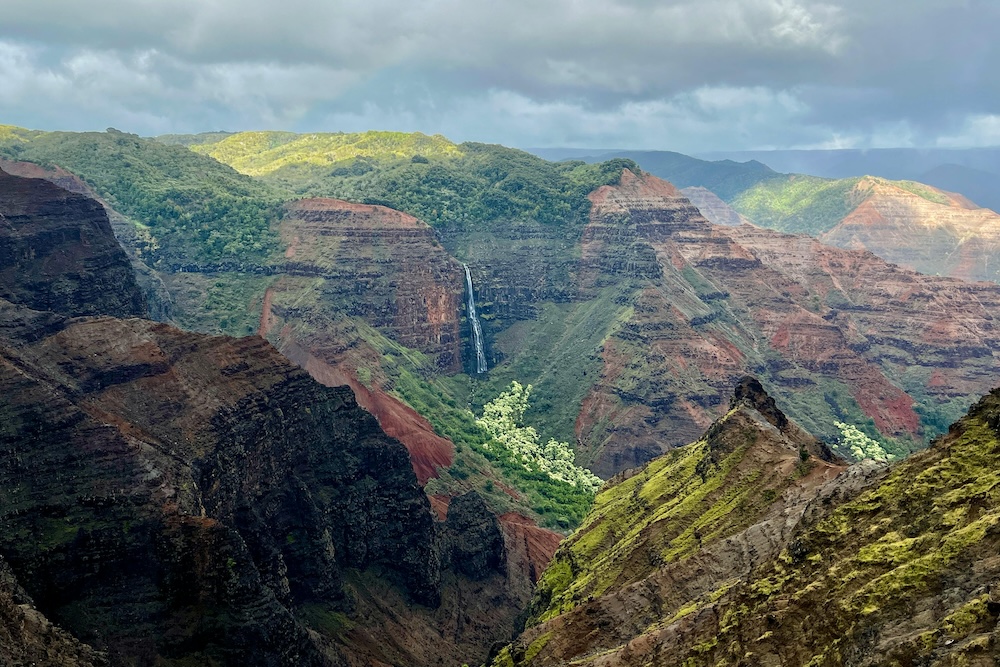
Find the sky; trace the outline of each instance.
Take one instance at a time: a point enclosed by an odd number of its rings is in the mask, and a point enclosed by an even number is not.
[[[349,132],[376,129],[440,133],[455,141],[480,141],[524,147],[594,147],[675,150],[688,153],[779,148],[971,147],[1000,145],[1000,0],[363,0],[0,0],[0,123],[45,130],[101,130],[110,127],[143,135],[268,129],[307,132]]]

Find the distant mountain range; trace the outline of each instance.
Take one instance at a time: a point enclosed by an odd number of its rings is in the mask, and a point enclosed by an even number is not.
[[[536,152],[550,159],[572,158],[594,161],[618,158],[632,159],[644,169],[691,191],[696,199],[703,196],[691,188],[704,188],[715,194],[731,207],[731,212],[724,211],[716,202],[705,201],[710,219],[731,225],[736,214],[757,225],[788,232],[809,234],[838,247],[868,250],[895,263],[932,275],[948,275],[970,280],[1000,280],[1000,268],[994,260],[1000,235],[1000,155],[1000,149],[919,151],[906,149],[874,151],[784,151],[712,154],[720,159],[710,161],[668,151],[598,151],[590,156],[580,156],[581,150],[540,149]],[[798,173],[784,173],[772,169],[775,165]],[[941,163],[945,159],[961,161],[965,164]],[[996,175],[979,167],[997,169]],[[712,217],[725,215],[730,222]]]

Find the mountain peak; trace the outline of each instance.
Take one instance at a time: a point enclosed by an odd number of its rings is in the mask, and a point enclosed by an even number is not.
[[[730,402],[731,409],[737,408],[742,404],[753,408],[766,418],[770,423],[780,430],[785,431],[789,423],[789,421],[785,414],[778,408],[774,400],[766,391],[760,382],[754,376],[744,376],[737,384]]]

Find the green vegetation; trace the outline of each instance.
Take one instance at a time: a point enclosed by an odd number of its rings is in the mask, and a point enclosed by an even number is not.
[[[537,516],[542,526],[566,531],[580,524],[593,502],[594,492],[591,486],[570,483],[543,470],[537,461],[526,465],[521,456],[499,444],[478,422],[473,412],[454,397],[468,392],[470,379],[466,376],[425,379],[397,366],[394,392],[429,420],[437,433],[456,443],[456,458],[451,468],[427,486],[428,493],[455,493],[467,489],[472,485],[498,510],[525,509]],[[569,449],[561,449],[553,454],[573,456]],[[558,468],[572,462],[563,459]]]
[[[287,132],[244,132],[219,137],[219,141],[211,141],[204,134],[195,137],[204,140],[190,143],[192,150],[212,157],[246,174],[253,176],[265,176],[286,168],[290,171],[314,176],[360,161],[370,161],[376,164],[405,160],[436,159],[458,157],[462,154],[457,146],[440,135],[429,136],[419,133],[371,131],[362,133],[317,133],[300,135]],[[179,139],[167,137],[167,141]]]
[[[114,130],[101,133],[32,132],[6,127],[0,129],[0,156],[65,168],[87,181],[111,206],[131,219],[144,243],[139,252],[152,266],[199,265],[225,262],[238,266],[265,263],[278,246],[278,240],[270,225],[279,213],[279,204],[285,196],[277,190],[238,173],[214,160],[196,154],[181,146],[171,146]]]
[[[730,205],[740,213],[762,226],[790,233],[801,233],[818,236],[830,230],[838,224],[871,194],[872,183],[883,184],[903,190],[933,203],[946,205],[951,202],[947,196],[926,185],[911,181],[893,181],[869,176],[840,179],[830,179],[794,174],[776,176],[759,182],[745,190],[734,194],[729,200]]]
[[[369,132],[354,134],[297,134],[274,132],[248,132],[225,136],[221,140],[169,137],[164,139],[175,143],[188,142],[191,148],[282,189],[304,196],[326,196],[386,205],[409,213],[433,225],[457,224],[464,226],[484,221],[500,219],[529,219],[552,225],[577,221],[589,211],[586,195],[600,185],[618,181],[623,166],[638,169],[630,160],[616,160],[590,166],[580,162],[554,164],[513,148],[473,143],[455,145],[439,135],[430,137],[419,133]]]
[[[475,423],[489,434],[493,440],[483,446],[504,456],[510,455],[528,470],[541,472],[553,478],[595,494],[603,482],[589,471],[574,464],[574,454],[568,443],[549,439],[544,446],[540,444],[538,433],[533,427],[524,425],[523,420],[532,387],[513,381],[507,391],[485,405],[482,416]]]
[[[786,551],[754,585],[745,605],[729,607],[718,645],[734,651],[714,656],[712,664],[735,664],[749,647],[735,639],[741,622],[772,614],[776,604],[795,606],[787,611],[794,615],[805,609],[824,609],[823,625],[810,640],[816,653],[811,664],[821,664],[837,655],[842,642],[895,619],[909,618],[918,601],[940,594],[943,581],[961,582],[973,572],[972,563],[991,559],[997,551],[1000,520],[1000,438],[1000,390],[984,398],[935,445],[898,464],[887,477],[875,487],[833,510],[826,518],[807,529],[796,542],[793,554]],[[986,597],[978,594],[964,600],[952,591],[941,602],[952,606],[936,628],[897,646],[895,650],[910,658],[899,664],[916,664],[931,654],[940,641],[950,644],[993,629],[997,617],[986,610]],[[973,639],[966,648],[977,650],[983,647]]]
[[[792,175],[773,178],[761,182],[735,196],[730,202],[733,208],[759,225],[786,232],[818,235],[830,230],[855,208],[859,202],[853,200],[852,193],[861,179],[857,178],[834,180],[802,175]]]
[[[696,553],[703,543],[733,534],[757,520],[793,478],[779,471],[780,466],[763,464],[746,454],[760,439],[770,437],[739,408],[717,421],[702,440],[671,451],[647,464],[641,471],[614,485],[605,487],[597,496],[593,508],[579,529],[562,545],[540,581],[531,609],[532,623],[545,621],[575,607],[582,601],[640,580],[666,564],[678,562]],[[673,612],[682,616],[683,608]]]
[[[604,289],[591,300],[572,303],[546,303],[539,306],[536,319],[518,321],[502,333],[495,342],[496,348],[505,356],[505,361],[476,383],[470,400],[474,409],[479,410],[484,402],[504,390],[511,382],[523,379],[533,385],[532,402],[524,416],[544,438],[572,441],[576,438],[575,425],[581,405],[591,387],[598,381],[602,366],[600,351],[604,342],[628,316],[630,310],[622,297],[628,288],[616,286]]]
[[[866,435],[854,425],[837,421],[833,423],[841,432],[841,450],[849,451],[855,460],[871,459],[877,461],[887,461],[896,457],[887,453],[883,446],[876,440]]]

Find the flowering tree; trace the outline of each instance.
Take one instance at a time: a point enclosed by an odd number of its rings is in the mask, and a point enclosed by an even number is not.
[[[528,470],[537,470],[554,478],[585,489],[595,494],[604,482],[588,470],[574,464],[575,456],[568,443],[550,439],[544,446],[540,444],[538,432],[532,427],[523,425],[523,416],[529,405],[528,401],[532,387],[513,381],[507,391],[484,406],[483,416],[476,421],[494,440],[485,446],[502,448],[513,455]]]

